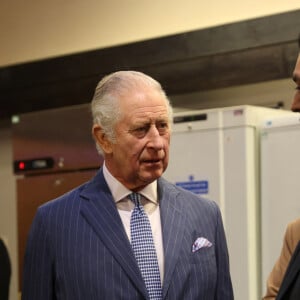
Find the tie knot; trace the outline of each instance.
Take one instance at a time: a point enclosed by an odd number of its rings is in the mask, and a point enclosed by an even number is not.
[[[140,205],[141,195],[138,193],[130,193],[132,194],[128,194],[130,195],[128,196],[131,201],[135,204],[135,206],[139,207]]]

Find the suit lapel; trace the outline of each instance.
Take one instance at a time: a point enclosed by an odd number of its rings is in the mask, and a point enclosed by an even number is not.
[[[179,254],[184,234],[184,225],[186,216],[183,212],[183,201],[178,201],[178,191],[173,188],[174,187],[162,179],[159,179],[158,184],[158,189],[160,202],[161,218],[164,248],[165,266],[163,289],[163,298],[166,296],[177,261],[179,257]]]
[[[281,299],[285,299],[284,296],[291,287],[292,289],[292,285],[295,281],[295,277],[296,278],[300,271],[300,242],[299,242],[293,254],[286,272],[281,286],[278,295],[276,299],[280,300]]]
[[[86,220],[95,231],[99,237],[123,269],[132,280],[146,299],[147,295],[146,288],[135,260],[133,254],[131,247],[118,212],[111,194],[104,178],[102,170],[101,169],[95,177],[81,193],[81,197],[84,198],[81,213]]]

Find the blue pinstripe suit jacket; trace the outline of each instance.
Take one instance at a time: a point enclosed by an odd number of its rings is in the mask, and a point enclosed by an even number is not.
[[[25,257],[22,300],[52,300],[56,299],[69,300],[91,300],[95,299],[122,300],[148,299],[146,288],[133,255],[132,250],[111,194],[100,169],[92,180],[62,196],[41,206],[37,212],[29,235]],[[163,299],[174,300],[187,300],[191,299],[212,300],[232,300],[233,296],[229,267],[227,247],[220,212],[215,202],[200,198],[193,194],[177,187],[160,178],[158,182],[165,260],[165,268],[163,288]],[[202,248],[193,253],[192,246],[197,237],[205,237],[212,243],[211,247]]]

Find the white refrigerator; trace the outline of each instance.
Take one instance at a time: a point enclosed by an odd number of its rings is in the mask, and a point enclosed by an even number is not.
[[[287,224],[293,220],[300,217],[300,191],[299,187],[300,175],[300,165],[299,161],[300,149],[300,113],[291,113],[291,115],[272,118],[265,120],[261,133],[261,155],[262,159],[261,168],[261,175],[262,187],[261,191],[262,227],[262,278],[264,285],[271,270],[280,253]]]
[[[175,113],[174,118],[173,133],[171,138],[170,161],[165,177],[172,182],[197,194],[215,201],[219,204],[223,218],[229,250],[230,266],[235,299],[252,300],[260,299],[262,291],[261,287],[260,216],[259,186],[260,178],[259,172],[260,168],[259,161],[259,134],[260,126],[264,118],[280,114],[287,114],[287,111],[251,106],[238,106],[225,108]]]

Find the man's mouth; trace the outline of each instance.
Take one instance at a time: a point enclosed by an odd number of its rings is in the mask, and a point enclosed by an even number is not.
[[[153,159],[151,160],[145,160],[142,162],[149,163],[153,163],[151,164],[157,163],[161,161],[161,159]]]

